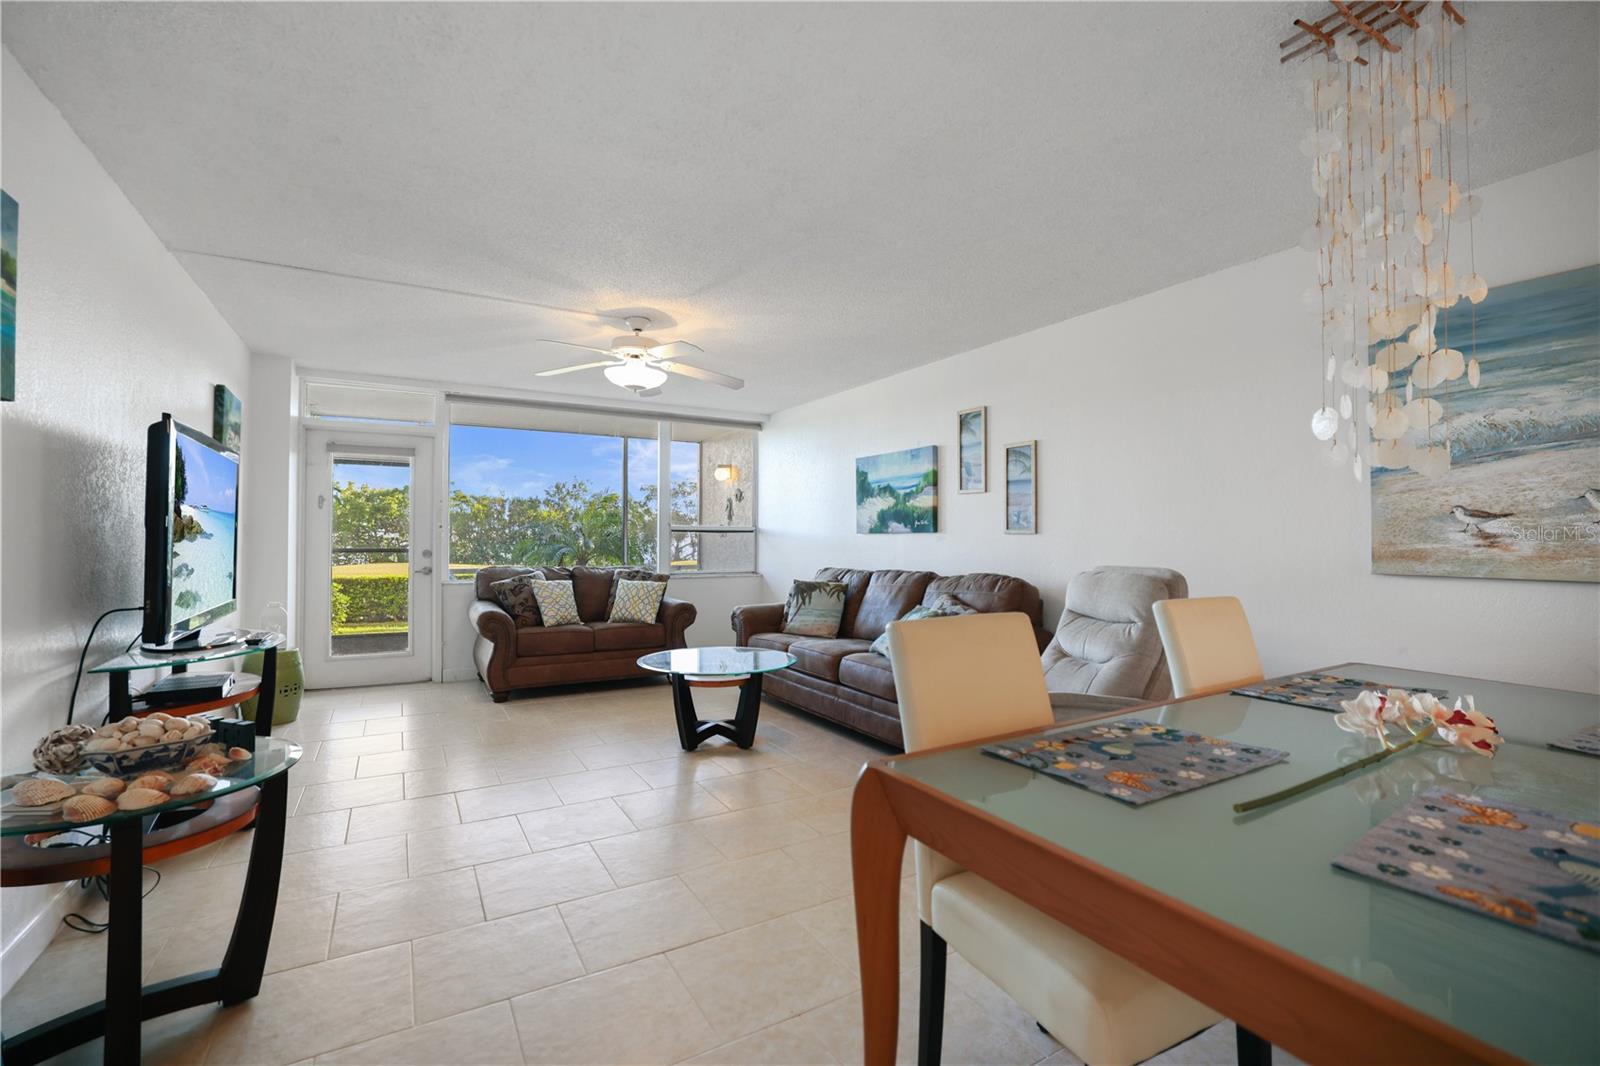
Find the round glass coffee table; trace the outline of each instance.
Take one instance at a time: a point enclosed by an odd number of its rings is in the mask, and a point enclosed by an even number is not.
[[[680,741],[683,750],[692,751],[704,740],[718,736],[730,739],[740,748],[751,748],[756,733],[763,674],[792,666],[797,660],[787,652],[767,649],[722,646],[678,649],[652,653],[636,660],[640,668],[668,675],[672,688]],[[692,687],[734,687],[741,688],[736,714],[732,720],[699,720],[693,706]]]

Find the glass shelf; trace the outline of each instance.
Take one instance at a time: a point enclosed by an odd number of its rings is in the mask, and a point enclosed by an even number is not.
[[[284,638],[280,635],[273,635],[258,645],[247,645],[242,642],[221,647],[195,650],[191,652],[153,653],[135,650],[100,663],[90,668],[89,673],[121,673],[189,665],[241,657],[284,645]]]
[[[640,658],[637,663],[641,668],[655,672],[703,677],[731,677],[776,671],[792,666],[797,660],[787,652],[767,649],[727,647],[701,647],[669,650],[653,653]]]
[[[256,785],[285,772],[301,759],[302,749],[298,744],[272,737],[258,737],[253,757],[232,766],[217,777],[217,783],[209,792],[173,799],[166,803],[131,811],[119,810],[99,822],[83,823],[66,820],[61,812],[61,803],[34,807],[21,806],[13,802],[12,789],[20,781],[31,778],[50,778],[77,785],[106,776],[93,771],[72,775],[47,774],[36,771],[6,775],[0,782],[4,789],[0,794],[0,837],[39,833],[57,833],[72,829],[86,829],[190,806]],[[182,776],[182,770],[166,770],[175,778]]]

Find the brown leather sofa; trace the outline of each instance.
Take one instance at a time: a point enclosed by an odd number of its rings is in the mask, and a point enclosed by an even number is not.
[[[1041,651],[1052,637],[1043,626],[1041,595],[1034,585],[1014,577],[983,573],[942,577],[931,572],[821,568],[814,579],[844,582],[848,590],[838,638],[826,639],[782,633],[783,603],[735,607],[732,619],[737,645],[786,650],[798,660],[793,668],[764,675],[764,693],[809,712],[898,747],[904,746],[891,662],[886,657],[870,652],[870,643],[915,605],[929,604],[946,593],[979,612],[1020,612],[1029,616]]]
[[[606,621],[614,570],[603,568],[540,568],[548,580],[571,580],[582,625],[518,627],[514,618],[497,603],[490,588],[493,582],[517,575],[536,573],[534,568],[496,565],[478,570],[475,580],[476,599],[469,609],[469,618],[478,633],[473,652],[477,670],[496,703],[505,701],[514,690],[595,681],[657,676],[636,666],[636,659],[653,651],[685,647],[685,632],[698,616],[693,603],[664,598],[654,624]]]

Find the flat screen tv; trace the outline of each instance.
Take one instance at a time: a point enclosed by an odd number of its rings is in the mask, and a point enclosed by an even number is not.
[[[146,650],[157,651],[202,647],[201,628],[236,610],[237,507],[239,476],[239,457],[210,437],[165,415],[148,429],[145,523],[145,589],[143,643]]]

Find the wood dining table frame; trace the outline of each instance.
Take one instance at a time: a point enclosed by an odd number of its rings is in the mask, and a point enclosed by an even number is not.
[[[1370,988],[1017,827],[893,769],[889,763],[992,742],[998,736],[865,763],[854,788],[851,810],[851,854],[863,1006],[864,1060],[868,1066],[890,1066],[896,1059],[899,1018],[899,924],[901,864],[908,837],[920,842],[1305,1061],[1382,1064],[1519,1062],[1516,1057]],[[1096,717],[1114,717],[1218,694],[1205,692],[1179,700],[1159,700]],[[1037,727],[1004,734],[1003,738],[1037,733]]]

